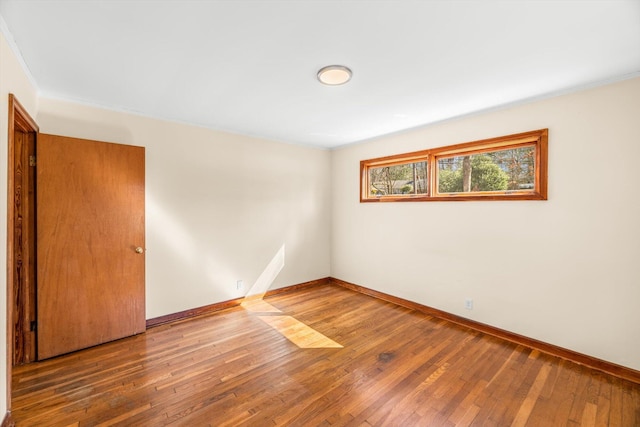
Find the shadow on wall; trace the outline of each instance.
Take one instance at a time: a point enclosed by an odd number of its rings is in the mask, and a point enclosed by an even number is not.
[[[154,231],[154,236],[162,240],[163,247],[171,252],[174,257],[180,259],[183,265],[189,266],[199,271],[196,267],[204,265],[204,270],[212,283],[230,281],[237,275],[227,267],[225,262],[217,261],[217,257],[212,254],[210,249],[199,250],[201,245],[196,241],[193,233],[189,230],[177,219],[160,206],[151,193],[147,192],[146,197],[146,209],[147,229]]]
[[[76,138],[81,138],[100,141],[131,145],[140,145],[135,143],[132,132],[126,127],[95,121],[73,119],[68,116],[59,116],[52,114],[44,113],[38,115],[36,121],[40,128],[41,132]],[[60,130],[63,129],[73,129],[73,134]]]

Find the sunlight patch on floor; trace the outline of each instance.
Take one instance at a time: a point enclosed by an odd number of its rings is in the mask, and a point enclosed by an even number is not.
[[[265,301],[261,299],[249,298],[251,299],[245,299],[241,304],[242,307],[251,312],[258,313],[281,313],[283,312]]]
[[[330,339],[307,325],[290,316],[268,315],[258,315],[260,319],[300,348],[343,348],[343,346]],[[252,313],[282,313],[282,311],[263,300],[264,296],[284,266],[285,262],[285,245],[283,244],[247,293],[241,305],[246,310]]]
[[[307,325],[290,316],[258,316],[261,320],[270,326],[300,348],[343,348],[343,346],[330,339]]]

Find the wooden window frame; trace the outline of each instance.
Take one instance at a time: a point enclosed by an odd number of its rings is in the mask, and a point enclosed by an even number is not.
[[[533,131],[441,147],[408,153],[365,160],[360,162],[360,202],[405,202],[428,201],[467,201],[490,200],[547,200],[548,146],[548,129],[542,129]],[[534,147],[535,153],[534,189],[455,193],[441,193],[437,192],[438,169],[437,165],[438,159],[459,156],[463,156],[524,147]],[[377,196],[369,196],[369,169],[374,168],[412,163],[427,161],[427,174],[428,190],[427,194],[383,195]]]

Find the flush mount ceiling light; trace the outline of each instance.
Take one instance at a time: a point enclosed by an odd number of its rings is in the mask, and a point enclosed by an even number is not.
[[[321,68],[318,72],[317,75],[318,80],[323,84],[332,86],[339,85],[346,83],[350,80],[352,75],[352,71],[347,67],[339,65],[332,65]]]

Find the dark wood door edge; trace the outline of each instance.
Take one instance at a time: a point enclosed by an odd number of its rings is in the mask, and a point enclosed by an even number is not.
[[[9,94],[8,99],[8,168],[7,232],[7,308],[6,312],[7,318],[7,350],[6,383],[7,414],[3,420],[3,425],[13,425],[10,414],[11,406],[11,392],[12,368],[14,357],[14,312],[15,314],[13,287],[15,278],[14,273],[15,252],[14,243],[14,189],[15,185],[14,178],[15,169],[14,158],[14,135],[15,131],[38,133],[39,127],[13,94]]]

